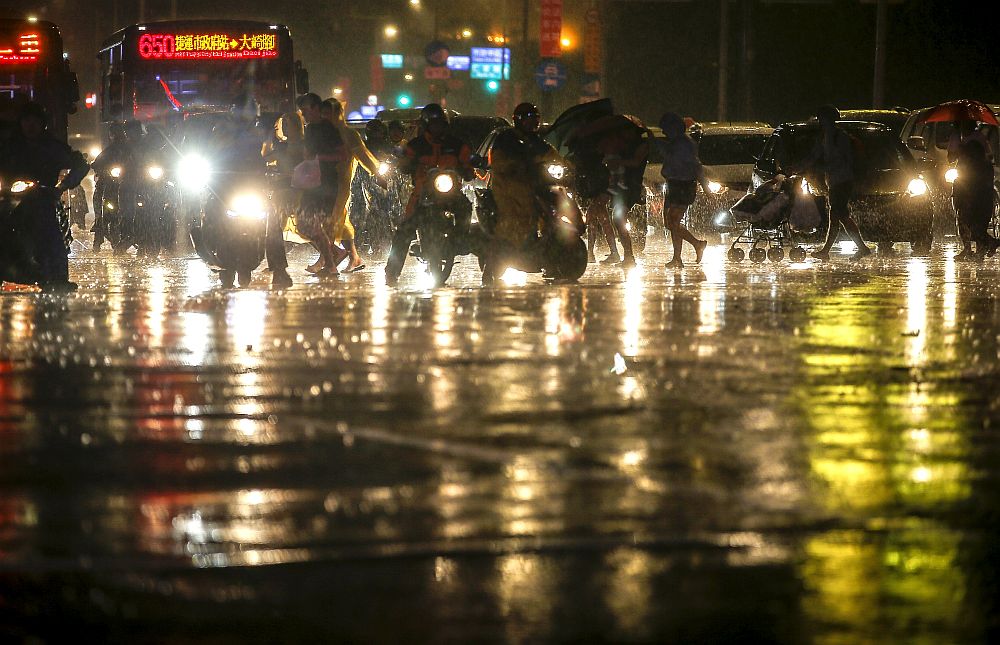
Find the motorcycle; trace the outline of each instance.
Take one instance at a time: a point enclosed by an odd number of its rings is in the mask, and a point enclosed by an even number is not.
[[[452,273],[456,256],[468,253],[468,249],[462,248],[462,244],[468,240],[468,217],[471,205],[462,190],[463,182],[461,175],[452,169],[434,168],[429,171],[413,216],[416,220],[417,240],[410,246],[410,254],[425,263],[436,287],[444,285]]]
[[[133,239],[140,256],[156,257],[162,252],[173,248],[177,222],[176,213],[178,197],[174,183],[169,179],[163,166],[154,160],[145,167],[143,180],[139,184],[136,196],[136,216],[134,222]]]
[[[538,170],[535,194],[537,233],[518,249],[498,247],[494,237],[497,215],[496,204],[490,187],[476,190],[476,214],[480,231],[487,238],[484,247],[493,249],[479,258],[486,282],[500,275],[489,275],[503,265],[529,273],[543,272],[546,278],[571,281],[578,280],[587,269],[586,221],[568,186],[572,184],[570,168],[562,162],[546,161]]]
[[[108,169],[106,173],[98,173],[95,178],[94,208],[95,212],[95,242],[107,240],[111,245],[116,254],[123,254],[128,247],[123,245],[126,239],[121,202],[121,191],[124,168],[123,164],[116,164]]]
[[[204,196],[200,218],[191,225],[190,236],[197,254],[218,273],[222,287],[232,288],[236,278],[241,287],[249,286],[252,279],[252,273],[261,263],[265,256],[265,242],[267,223],[270,211],[274,206],[271,199],[272,191],[262,185],[262,176],[251,173],[228,173],[226,182],[217,182]]]
[[[34,231],[34,224],[54,214],[58,206],[59,199],[52,189],[29,180],[0,178],[0,282],[27,284],[43,283],[52,276],[45,275],[42,260],[39,256]]]

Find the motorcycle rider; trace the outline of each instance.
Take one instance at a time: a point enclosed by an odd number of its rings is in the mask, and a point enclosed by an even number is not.
[[[498,270],[505,250],[519,249],[537,234],[539,224],[537,198],[538,185],[541,178],[540,169],[547,163],[558,163],[562,161],[556,150],[539,135],[541,116],[537,107],[530,103],[521,103],[515,109],[513,115],[514,126],[499,132],[490,151],[491,191],[496,207],[496,219],[492,242],[484,266],[483,283],[490,284]]]
[[[117,179],[111,176],[111,169],[115,167],[122,167],[126,164],[129,151],[124,128],[121,124],[115,123],[110,126],[108,136],[111,143],[97,156],[92,165],[95,175],[95,188],[94,201],[95,221],[91,230],[94,234],[93,247],[93,252],[99,252],[107,234],[105,212],[109,200],[112,196],[117,197],[116,193],[118,186]]]
[[[44,107],[32,102],[23,107],[18,120],[19,128],[0,150],[0,173],[5,177],[37,182],[40,191],[38,199],[31,199],[35,207],[23,221],[24,245],[30,247],[38,268],[38,284],[46,291],[61,292],[76,291],[77,285],[68,279],[68,251],[57,213],[57,204],[61,195],[79,185],[90,169],[83,155],[58,140],[48,131],[49,117]],[[61,181],[60,173],[68,171]]]
[[[413,189],[401,221],[393,238],[385,270],[386,285],[395,286],[404,264],[411,243],[416,237],[416,220],[414,213],[421,197],[429,171],[435,168],[445,168],[455,170],[465,179],[471,179],[473,172],[471,161],[472,151],[462,140],[450,133],[447,114],[440,104],[428,104],[421,110],[419,135],[407,143],[403,150],[402,159],[398,167],[401,173],[412,176]],[[468,230],[471,217],[471,203],[461,199],[468,207],[455,214],[460,235]],[[465,249],[457,249],[461,254]]]

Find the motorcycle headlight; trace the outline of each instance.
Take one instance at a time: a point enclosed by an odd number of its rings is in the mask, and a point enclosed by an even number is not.
[[[388,175],[391,170],[391,165],[384,161],[379,164],[378,170],[378,174],[383,177]]]
[[[181,185],[188,190],[197,191],[206,187],[211,169],[209,162],[199,155],[188,155],[182,159],[181,163],[178,169],[177,177]]]
[[[708,181],[708,187],[710,194],[718,194],[722,192],[724,188],[722,184],[716,181]]]
[[[150,178],[154,180],[158,180],[162,178],[164,174],[164,171],[162,167],[156,165],[152,165],[147,168],[147,174]]]
[[[805,178],[802,178],[800,185],[801,193],[804,195],[809,195],[814,194],[813,188]]]
[[[566,168],[561,164],[549,164],[546,168],[547,173],[555,180],[561,180],[565,176]]]
[[[447,193],[453,190],[455,183],[451,175],[447,174],[438,174],[435,178],[433,183],[436,190],[441,193]]]
[[[958,178],[959,174],[957,168],[949,168],[946,172],[944,177],[946,182],[950,183],[954,183]]]
[[[921,178],[915,178],[909,182],[907,189],[908,194],[912,196],[920,196],[925,195],[928,191],[927,183]]]
[[[267,213],[263,198],[259,195],[251,193],[237,195],[233,200],[227,213],[230,217],[256,219],[261,220],[267,218]]]
[[[101,154],[102,150],[99,146],[94,146],[87,152],[92,159],[96,159]]]
[[[116,178],[120,178],[123,172],[123,168],[119,166],[115,166],[110,169],[109,173],[111,177]]]
[[[29,181],[17,180],[12,183],[10,190],[11,193],[22,193],[31,188],[35,186],[35,182]]]

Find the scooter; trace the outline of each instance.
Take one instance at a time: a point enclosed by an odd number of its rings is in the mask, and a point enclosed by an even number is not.
[[[267,221],[272,208],[271,193],[261,175],[248,173],[231,173],[224,175],[225,181],[217,181],[205,194],[200,218],[190,227],[191,240],[198,255],[217,272],[223,287],[231,288],[237,278],[241,287],[249,286],[252,279],[252,273],[264,260]]]
[[[38,222],[47,217],[58,217],[57,210],[59,199],[54,190],[27,179],[2,177],[0,181],[0,281],[27,285],[45,283],[60,276],[46,275],[36,244],[35,230]]]
[[[496,204],[490,187],[477,190],[476,213],[479,229],[485,238],[485,252],[480,257],[480,264],[484,271],[484,283],[490,283],[506,266],[528,273],[543,273],[547,279],[577,281],[587,269],[586,224],[584,216],[568,187],[571,183],[571,173],[567,165],[560,162],[548,161],[540,165],[535,194],[537,232],[521,248],[510,248],[496,240],[494,234],[497,216]]]
[[[469,218],[471,214],[471,205],[462,191],[463,181],[460,174],[450,169],[434,168],[429,171],[413,215],[416,219],[417,239],[410,247],[410,254],[425,263],[436,287],[443,286],[451,275],[457,255],[467,254]]]

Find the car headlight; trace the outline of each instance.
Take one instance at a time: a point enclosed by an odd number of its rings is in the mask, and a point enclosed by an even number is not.
[[[954,183],[959,177],[959,171],[955,168],[949,168],[946,172],[944,177],[946,182],[950,183]]]
[[[454,187],[454,181],[450,174],[438,174],[435,178],[433,183],[436,190],[441,193],[449,193]]]
[[[801,193],[804,195],[809,195],[814,194],[813,188],[805,178],[802,178],[800,185]]]
[[[718,194],[722,192],[725,187],[720,183],[716,181],[708,181],[708,189],[711,194]]]
[[[908,183],[907,192],[912,196],[920,196],[925,195],[928,191],[927,183],[921,178],[915,178]]]
[[[194,191],[200,190],[206,187],[208,183],[208,176],[211,172],[211,167],[208,161],[199,155],[188,155],[182,159],[177,175],[179,182],[184,188]]]
[[[162,178],[164,174],[164,171],[162,167],[156,165],[152,165],[147,168],[147,174],[150,178],[154,180],[158,180]]]
[[[383,177],[388,175],[391,170],[392,166],[387,162],[384,161],[379,164],[378,169],[378,174]]]
[[[95,146],[90,148],[91,149],[87,152],[92,159],[96,159],[101,154],[102,150],[99,146]]]
[[[264,202],[260,195],[250,193],[238,195],[233,199],[227,212],[228,215],[235,218],[240,217],[254,219],[266,219],[267,213]]]
[[[546,170],[551,177],[556,180],[561,180],[565,176],[566,168],[561,164],[554,163],[547,165]]]
[[[17,180],[12,183],[10,190],[11,193],[22,193],[31,188],[35,186],[35,182],[29,181]]]
[[[115,166],[110,169],[109,173],[111,177],[116,178],[120,178],[124,170],[119,166]]]

